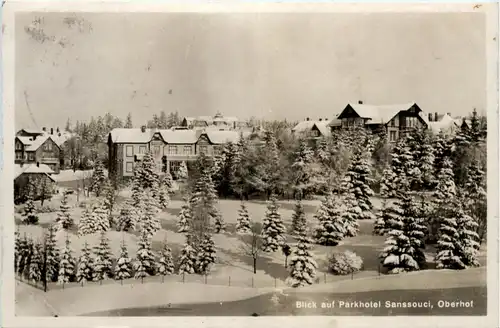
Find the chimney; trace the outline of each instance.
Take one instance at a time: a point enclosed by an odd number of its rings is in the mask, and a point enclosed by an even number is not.
[[[328,121],[328,118],[323,119],[326,121]]]
[[[61,133],[59,131],[58,136],[61,137]]]
[[[447,115],[451,117],[451,113],[448,112]]]
[[[43,127],[42,130],[44,132],[46,132],[46,127]]]
[[[146,126],[144,125],[140,127],[142,128],[141,129],[142,133],[145,133],[146,131]]]
[[[40,165],[40,163],[38,162],[36,164],[38,168]]]
[[[55,129],[51,128],[50,133],[52,136],[53,134],[54,131],[53,130]]]
[[[435,112],[435,117],[434,121],[437,122],[438,122],[438,114],[439,113]]]
[[[364,101],[360,100],[359,99],[358,104],[363,104],[363,102]]]
[[[309,121],[310,120],[308,116],[306,119],[306,121]]]
[[[428,118],[429,122],[432,122],[433,118],[433,114],[432,113],[428,113]]]
[[[319,118],[320,123],[322,120],[322,118]]]
[[[57,133],[61,132],[60,131],[59,127],[57,127],[56,130]]]

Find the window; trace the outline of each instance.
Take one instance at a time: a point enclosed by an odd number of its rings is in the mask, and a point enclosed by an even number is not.
[[[207,154],[207,146],[200,146],[199,148],[199,152],[202,153]]]
[[[192,146],[185,146],[184,145],[183,150],[184,155],[191,155],[192,153]]]
[[[177,153],[177,146],[170,145],[168,149],[169,154],[172,155],[176,155]]]
[[[140,154],[145,154],[146,152],[146,146],[140,146],[139,151]]]
[[[30,152],[28,156],[28,158],[30,161],[34,161],[35,160],[35,156],[34,152]]]
[[[222,148],[222,146],[218,145],[216,146],[214,146],[213,151],[214,149],[214,154],[217,155],[221,154]]]
[[[22,152],[16,152],[16,160],[22,160],[23,156]]]
[[[395,125],[396,127],[396,120],[394,119],[392,119],[390,123],[390,126],[394,127]]]
[[[170,169],[169,167],[170,171],[168,172],[174,173],[172,172],[177,172],[180,166],[181,161],[171,161],[170,164]]]
[[[396,141],[396,131],[390,131],[390,141]]]
[[[15,149],[18,150],[22,150],[22,144],[20,142],[16,142],[16,146]]]
[[[126,162],[126,172],[130,173],[133,172],[133,162]]]
[[[133,157],[134,153],[133,148],[133,146],[129,145],[130,146],[126,146],[126,156],[129,157]]]

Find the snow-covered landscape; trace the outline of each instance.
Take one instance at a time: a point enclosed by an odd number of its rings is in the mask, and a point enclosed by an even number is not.
[[[486,316],[492,291],[488,279],[494,272],[487,260],[497,255],[492,234],[497,222],[487,196],[497,188],[489,140],[496,130],[485,99],[484,44],[485,17],[464,12],[416,15],[399,12],[357,13],[227,12],[112,13],[49,11],[16,13],[15,32],[16,59],[15,100],[15,130],[12,159],[14,163],[13,202],[15,229],[12,233],[15,300],[16,317],[40,317],[81,317],[226,316]]]

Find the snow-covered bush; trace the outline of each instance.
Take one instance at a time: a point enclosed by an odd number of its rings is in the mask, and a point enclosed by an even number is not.
[[[362,258],[351,251],[346,251],[342,253],[332,253],[328,258],[328,267],[329,271],[336,275],[345,275],[360,271],[363,266],[363,262]]]
[[[50,205],[43,205],[45,206],[40,206],[37,210],[38,213],[50,213],[57,212],[58,210],[58,209]]]

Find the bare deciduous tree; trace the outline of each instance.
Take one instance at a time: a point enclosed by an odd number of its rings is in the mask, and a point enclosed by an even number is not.
[[[253,268],[254,274],[256,274],[257,268],[257,260],[260,255],[262,251],[262,239],[261,235],[262,225],[259,223],[252,223],[251,226],[250,231],[240,236],[241,244],[240,249],[245,255],[250,256],[253,260]]]

